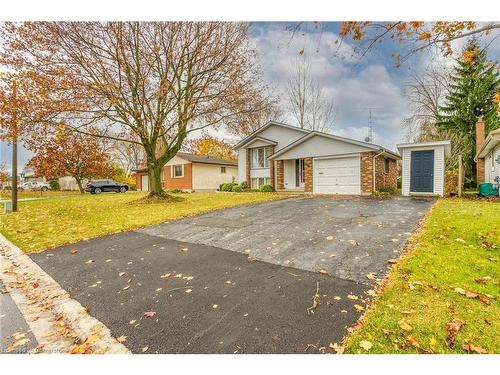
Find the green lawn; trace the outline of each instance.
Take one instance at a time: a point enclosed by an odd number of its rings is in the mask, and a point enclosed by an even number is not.
[[[477,352],[500,353],[500,305],[498,300],[500,267],[500,203],[456,198],[441,200],[435,205],[421,231],[415,237],[414,249],[391,269],[387,284],[359,327],[347,341],[347,353],[417,353],[421,352],[444,353],[464,353],[468,351]],[[446,326],[455,319],[455,324],[450,326],[451,331],[461,326],[457,334],[448,336]],[[452,341],[455,335],[455,345],[447,345],[447,337]],[[462,326],[458,320],[465,322]]]
[[[30,191],[18,191],[18,199],[25,198],[42,198],[62,196],[74,195],[78,195],[81,193],[78,191],[59,191],[49,190],[45,192],[41,192],[40,190],[36,191]],[[11,199],[11,190],[0,190],[0,199]]]
[[[177,202],[153,203],[139,203],[138,201],[145,193],[130,192],[125,194],[78,195],[73,197],[57,198],[19,202],[19,212],[8,214],[0,213],[0,232],[26,252],[33,252],[80,240],[132,229],[173,219],[227,207],[256,202],[283,198],[286,196],[273,193],[207,193],[175,194],[183,199]]]

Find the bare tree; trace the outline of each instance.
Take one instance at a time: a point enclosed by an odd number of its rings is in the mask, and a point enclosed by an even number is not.
[[[3,43],[0,49],[0,62],[14,69],[30,69],[51,78],[52,85],[47,88],[65,99],[70,98],[77,108],[59,112],[58,121],[85,135],[89,126],[97,127],[100,131],[96,136],[142,146],[146,157],[151,189],[150,196],[165,197],[159,176],[162,168],[178,151],[189,133],[210,126],[215,126],[238,114],[254,111],[245,101],[250,92],[257,92],[254,64],[254,53],[250,45],[245,24],[221,22],[33,22],[18,24],[7,23],[2,25],[0,33]],[[135,138],[120,136],[129,132],[134,133]]]
[[[427,141],[452,140],[452,156],[446,159],[446,169],[455,169],[458,165],[458,155],[466,153],[467,142],[464,142],[462,138],[454,132],[439,128],[435,125],[440,112],[440,107],[444,102],[449,91],[450,80],[449,79],[451,73],[450,69],[443,65],[431,65],[422,75],[413,75],[410,80],[405,95],[410,108],[410,116],[404,119],[402,125],[407,131],[407,141],[423,142]]]
[[[312,77],[310,61],[303,56],[297,59],[293,75],[289,78],[287,86],[287,95],[289,100],[290,108],[300,128],[326,132],[330,131],[333,127],[335,114],[334,103],[327,96],[324,89],[320,83]]]

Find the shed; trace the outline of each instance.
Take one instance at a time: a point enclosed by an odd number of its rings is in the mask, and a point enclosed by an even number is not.
[[[442,141],[415,143],[398,144],[397,147],[402,157],[402,195],[406,196],[413,195],[419,195],[444,196],[445,160],[451,154],[451,141]]]

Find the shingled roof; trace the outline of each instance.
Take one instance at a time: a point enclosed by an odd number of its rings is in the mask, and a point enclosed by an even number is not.
[[[187,153],[179,152],[175,155],[193,163],[214,164],[218,165],[237,166],[237,161],[218,158],[212,157],[213,156],[198,155]],[[140,169],[133,170],[137,172],[147,171],[147,168],[140,168]]]

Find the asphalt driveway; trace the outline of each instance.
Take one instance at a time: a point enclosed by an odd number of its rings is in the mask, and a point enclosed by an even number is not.
[[[85,241],[32,255],[33,259],[94,316],[109,327],[115,337],[126,336],[124,343],[134,353],[299,353],[316,351],[342,339],[348,326],[355,324],[365,304],[373,281],[365,276],[374,271],[380,278],[387,269],[387,260],[397,257],[407,237],[415,228],[418,221],[430,206],[433,201],[396,198],[386,200],[318,198],[299,198],[232,208],[143,229]],[[316,309],[309,309],[318,286],[319,304]],[[312,272],[325,269],[329,275]],[[147,310],[152,317],[143,316]]]
[[[387,260],[397,258],[417,224],[432,204],[433,200],[398,197],[386,199],[357,198],[353,197],[344,199],[321,197],[314,198],[300,198],[232,208],[185,219],[170,222],[146,228],[139,232],[155,236],[193,243],[208,245],[247,254],[252,258],[275,264],[316,272],[324,269],[331,275],[361,283],[370,284],[367,274],[374,273],[381,278],[387,270]]]

